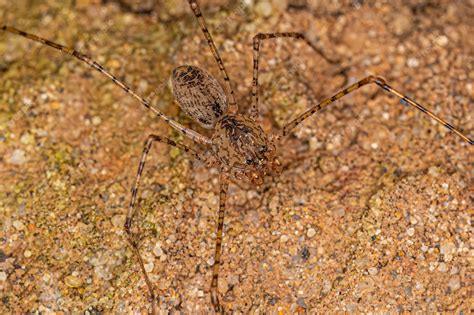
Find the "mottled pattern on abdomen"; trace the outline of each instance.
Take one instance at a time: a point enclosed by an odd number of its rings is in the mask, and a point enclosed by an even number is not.
[[[222,88],[217,80],[204,70],[194,66],[184,65],[174,69],[173,74],[173,92],[175,97],[183,111],[187,114],[202,126],[209,129],[213,128],[218,120],[224,115],[227,109],[227,102],[225,94]]]

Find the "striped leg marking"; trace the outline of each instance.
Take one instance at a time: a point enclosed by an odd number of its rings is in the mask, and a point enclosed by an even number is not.
[[[218,291],[218,279],[222,246],[223,229],[225,212],[225,206],[227,197],[228,185],[229,185],[227,175],[221,170],[220,183],[219,210],[217,224],[217,229],[216,244],[214,258],[213,272],[211,286],[211,301],[214,307],[216,313],[223,313],[223,309],[219,302]]]
[[[312,107],[290,122],[284,127],[279,137],[285,136],[303,121],[318,111],[328,106],[344,96],[368,84],[375,84],[386,91],[400,98],[404,102],[417,109],[430,117],[447,128],[468,143],[472,145],[473,144],[473,140],[466,136],[458,129],[421,105],[393,88],[386,83],[385,80],[379,77],[370,76],[365,78],[343,90],[331,97],[324,100],[318,104]]]
[[[201,29],[207,41],[211,51],[218,66],[224,78],[225,84],[226,89],[229,96],[229,109],[230,113],[237,113],[238,109],[235,99],[234,92],[232,88],[230,79],[227,72],[223,62],[213,40],[213,39],[208,29],[204,18],[202,14],[197,0],[188,0],[190,6],[197,19]]]
[[[51,47],[61,51],[74,57],[87,64],[110,79],[113,83],[117,85],[127,93],[131,95],[141,103],[146,108],[154,112],[157,116],[165,121],[169,125],[194,141],[203,144],[208,145],[212,143],[210,139],[196,132],[181,125],[165,115],[160,111],[150,105],[149,101],[140,96],[124,83],[118,79],[90,57],[72,49],[37,36],[17,29],[15,28],[4,25],[1,29],[8,32],[25,37],[29,39]]]
[[[152,284],[146,272],[143,261],[139,251],[138,239],[138,235],[133,234],[131,229],[134,215],[135,215],[135,207],[139,183],[143,172],[147,156],[154,142],[159,142],[180,148],[186,152],[190,152],[196,158],[200,160],[201,159],[197,152],[185,146],[167,138],[154,135],[149,135],[146,139],[142,156],[139,165],[137,174],[134,185],[132,189],[132,194],[128,212],[124,228],[127,234],[135,255],[137,258],[148,288],[150,296],[152,308],[152,313],[156,315],[155,302],[155,296]]]
[[[253,69],[252,92],[252,105],[250,109],[250,117],[255,120],[259,119],[258,118],[258,78],[259,62],[261,41],[268,39],[281,38],[292,38],[302,40],[324,59],[331,64],[335,64],[339,62],[338,60],[334,60],[326,56],[324,52],[308,39],[304,34],[295,32],[285,32],[283,33],[259,33],[253,37]]]

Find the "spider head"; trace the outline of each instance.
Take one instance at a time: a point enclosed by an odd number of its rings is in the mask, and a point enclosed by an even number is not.
[[[275,155],[275,146],[270,141],[266,143],[255,143],[254,145],[250,145],[245,152],[246,153],[237,167],[234,167],[233,171],[236,178],[240,179],[245,176],[249,181],[255,185],[259,185],[263,184],[264,178],[265,175],[271,173],[281,173],[282,170],[281,163]],[[239,165],[245,164],[244,169]],[[267,137],[266,140],[270,140]]]
[[[264,180],[264,176],[269,173],[281,173],[281,164],[277,157],[273,157],[269,159],[267,158],[259,158],[256,166],[252,166],[248,167],[244,170],[237,168],[233,169],[234,178],[241,179],[245,176],[251,183],[257,186],[263,184]]]
[[[262,184],[264,176],[269,173],[281,173],[281,165],[276,156],[275,146],[272,141],[259,125],[247,117],[239,115],[226,115],[217,123],[215,133],[213,137],[213,152],[221,164],[230,171],[233,176],[237,179],[246,179],[256,185]]]

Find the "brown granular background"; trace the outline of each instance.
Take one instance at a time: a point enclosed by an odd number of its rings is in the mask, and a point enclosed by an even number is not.
[[[368,86],[348,96],[306,121],[279,149],[286,170],[278,177],[268,177],[262,188],[236,182],[231,185],[225,222],[224,247],[219,286],[224,306],[229,313],[280,314],[342,312],[469,312],[472,305],[472,281],[473,149],[449,131],[376,87]],[[11,34],[0,33],[0,313],[146,313],[150,306],[144,280],[123,230],[131,189],[146,136],[153,133],[191,144],[138,105],[136,101],[97,72],[69,56]],[[252,64],[252,38],[257,32],[302,31],[329,54],[344,61],[338,66],[328,64],[301,42],[281,39],[263,42],[260,82],[261,120],[266,131],[275,130],[316,101],[335,93],[340,87],[371,74],[383,76],[389,83],[474,137],[474,1],[251,1],[203,1],[203,11],[232,79],[242,113],[250,103]],[[223,82],[206,43],[185,1],[104,1],[92,0],[33,2],[0,0],[0,21],[69,46],[90,55],[165,112],[187,126],[209,135],[180,111],[168,87],[172,69],[184,63],[202,66]],[[139,225],[143,235],[142,252],[157,294],[160,312],[211,313],[209,294],[218,200],[218,171],[191,160],[185,153],[158,143],[152,148],[139,194]],[[348,82],[338,73],[345,68]]]

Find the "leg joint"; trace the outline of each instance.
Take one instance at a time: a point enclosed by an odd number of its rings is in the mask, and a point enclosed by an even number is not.
[[[127,217],[124,225],[124,228],[127,234],[130,234],[131,232],[132,219],[133,218],[129,217],[128,218]]]

